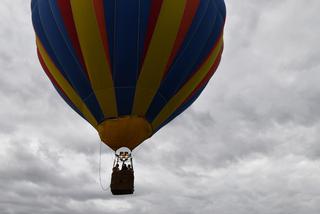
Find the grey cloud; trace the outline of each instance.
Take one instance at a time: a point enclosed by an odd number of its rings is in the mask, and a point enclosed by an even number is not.
[[[228,13],[225,36],[225,50],[220,68],[204,92],[192,107],[134,151],[136,190],[133,196],[116,197],[100,189],[98,174],[99,162],[99,139],[96,131],[68,107],[57,94],[42,71],[37,60],[30,16],[30,2],[23,0],[3,0],[0,9],[0,171],[0,213],[7,214],[39,213],[43,214],[88,213],[96,214],[105,213],[205,213],[238,214],[298,214],[302,213],[315,214],[319,212],[320,178],[319,164],[320,146],[320,102],[320,76],[319,15],[320,4],[317,0],[303,1],[296,0],[284,1],[227,1]],[[113,153],[103,146],[102,165],[103,184],[108,187]]]

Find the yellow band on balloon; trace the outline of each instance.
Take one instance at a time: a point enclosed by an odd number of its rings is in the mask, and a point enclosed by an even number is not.
[[[157,130],[160,125],[173,114],[176,109],[183,104],[183,103],[192,92],[197,86],[205,77],[210,71],[210,69],[214,64],[216,61],[217,57],[219,57],[219,53],[223,45],[223,38],[221,37],[216,47],[210,56],[206,61],[196,73],[178,92],[174,97],[172,97],[159,114],[152,123],[153,130]]]
[[[101,108],[104,114],[105,118],[112,118],[118,116],[116,99],[110,65],[108,62],[107,56],[104,50],[103,42],[100,36],[99,27],[97,22],[94,8],[93,1],[89,0],[70,0],[74,20],[80,43],[81,48],[86,66],[87,67],[89,76],[93,90],[97,98]]]
[[[137,84],[135,95],[133,110],[133,114],[136,115],[144,116],[148,109],[160,85],[162,79],[177,36],[183,16],[185,8],[187,1],[183,0],[164,0],[162,6],[154,32],[145,58]]]
[[[82,114],[86,119],[93,127],[97,127],[98,124],[96,120],[89,110],[86,105],[68,82],[63,76],[60,72],[47,53],[41,42],[39,38],[37,36],[36,40],[37,46],[40,54],[43,59],[46,66],[49,70],[49,71],[55,80],[63,90],[63,91],[70,100],[74,105]]]

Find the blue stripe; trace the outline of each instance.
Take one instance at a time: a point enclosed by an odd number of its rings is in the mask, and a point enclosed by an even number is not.
[[[141,64],[141,60],[143,53],[145,40],[152,1],[150,0],[129,0],[131,1],[123,0],[105,0],[104,4],[106,24],[106,29],[108,37],[110,56],[110,63],[112,67],[112,71],[115,87],[118,112],[120,116],[131,115],[134,99],[136,83]]]
[[[117,0],[115,6],[115,32],[113,76],[115,87],[117,100],[118,112],[120,116],[127,115],[131,114],[135,92],[135,88],[139,66],[139,0]]]
[[[70,40],[68,32],[64,23],[64,22],[57,0],[49,0],[50,8],[55,22],[59,30],[59,32],[63,39],[69,50],[70,54],[78,67],[80,67],[81,72],[83,72],[82,76],[89,82],[89,81],[86,75],[85,74],[85,69],[82,64],[81,64],[75,49],[73,46],[72,41]]]
[[[225,18],[226,16],[226,6],[224,0],[212,0],[216,2],[217,6],[221,16]]]
[[[51,46],[44,32],[41,21],[39,13],[38,3],[34,3],[34,6],[32,16],[32,20],[35,31],[42,44],[46,50],[53,62],[56,66],[67,81],[71,84],[69,79],[67,76],[65,71],[63,70],[61,65],[57,59],[56,55]],[[36,1],[38,0],[33,0]]]
[[[50,51],[57,54],[55,56],[60,65],[59,69],[67,78],[75,90],[84,102],[97,121],[103,121],[104,117],[96,98],[93,94],[93,91],[85,75],[83,70],[75,57],[70,50],[61,34],[59,29],[54,18],[48,1],[41,0],[43,1],[38,1],[40,25],[42,25],[42,37],[46,37],[48,39],[47,44],[45,48],[51,47]]]
[[[165,100],[170,100],[193,74],[198,68],[206,57],[209,55],[219,36],[224,23],[217,9],[215,1],[201,1],[200,5],[192,24],[181,49],[178,54],[165,79],[162,81],[161,86],[148,111],[146,117],[149,121],[153,121],[158,114],[167,102]]]

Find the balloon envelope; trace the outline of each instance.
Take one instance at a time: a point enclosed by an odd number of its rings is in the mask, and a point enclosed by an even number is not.
[[[226,14],[224,0],[44,0],[32,0],[32,18],[36,36],[37,49],[40,62],[44,70],[58,92],[68,105],[97,129],[102,140],[114,150],[124,146],[133,149],[146,139],[180,114],[194,102],[201,93],[218,67],[223,49],[223,31]]]

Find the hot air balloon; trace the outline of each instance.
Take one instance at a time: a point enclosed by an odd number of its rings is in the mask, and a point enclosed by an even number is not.
[[[102,141],[114,151],[126,147],[127,151],[116,152],[115,162],[111,185],[111,189],[114,194],[126,194],[133,193],[133,175],[131,151],[179,115],[195,101],[204,89],[219,65],[223,48],[223,34],[226,12],[224,0],[32,0],[32,20],[36,35],[37,53],[43,69],[57,91],[68,105],[96,129]],[[125,169],[120,170],[119,162]],[[128,160],[132,164],[128,168]],[[121,182],[128,185],[124,187]],[[128,173],[130,167],[132,173]]]

